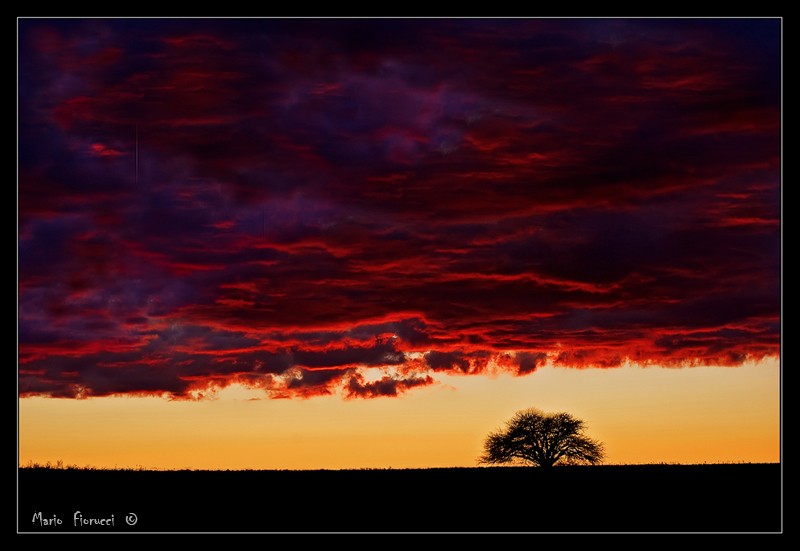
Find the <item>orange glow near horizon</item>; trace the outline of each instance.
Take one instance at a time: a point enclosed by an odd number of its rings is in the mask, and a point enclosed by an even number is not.
[[[419,388],[399,398],[344,400],[339,396],[269,400],[262,392],[235,386],[220,391],[216,399],[196,401],[170,401],[159,398],[114,397],[82,399],[23,398],[19,400],[19,464],[54,462],[101,467],[141,467],[159,469],[276,469],[407,468],[475,466],[486,433],[498,428],[517,410],[533,406],[548,411],[567,411],[587,421],[589,434],[605,443],[608,464],[663,463],[780,462],[780,366],[777,357],[739,367],[643,368],[630,366],[613,369],[570,369],[547,366],[526,377],[435,375],[440,384]]]

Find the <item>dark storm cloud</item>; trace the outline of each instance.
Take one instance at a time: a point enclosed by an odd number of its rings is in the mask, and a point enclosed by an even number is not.
[[[297,364],[307,367],[327,367],[353,365],[378,366],[403,363],[405,358],[402,352],[397,351],[392,343],[382,343],[369,347],[358,347],[334,348],[318,351],[295,350],[294,355]]]
[[[447,352],[431,351],[424,355],[425,361],[430,368],[434,370],[451,370],[460,371],[465,373],[470,371],[471,364],[471,360],[484,360],[484,365],[489,356],[484,352],[463,353],[459,351],[453,352]]]
[[[387,375],[376,381],[366,382],[360,374],[354,373],[348,380],[345,390],[345,397],[362,398],[369,398],[387,396],[396,396],[403,393],[411,388],[429,385],[434,383],[434,379],[430,375],[420,376],[413,375],[403,378],[397,378]]]
[[[780,298],[780,23],[776,20],[22,20],[19,35],[19,283],[20,389],[24,395],[85,396],[134,392],[189,397],[237,382],[263,388],[275,398],[340,392],[351,397],[393,396],[434,380],[425,372],[479,373],[498,368],[524,376],[549,362],[569,367],[614,367],[626,363],[685,365],[712,363],[732,365],[778,353]],[[383,370],[377,380],[364,370]]]
[[[517,352],[516,357],[519,366],[518,373],[522,375],[530,373],[534,371],[539,367],[545,364],[547,360],[547,354],[543,353]]]

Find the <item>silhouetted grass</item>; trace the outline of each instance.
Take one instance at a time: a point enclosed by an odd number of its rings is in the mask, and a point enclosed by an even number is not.
[[[521,467],[325,470],[158,471],[135,468],[113,470],[58,464],[31,464],[19,469],[19,530],[55,531],[51,526],[38,526],[31,520],[37,511],[44,517],[56,515],[63,521],[57,530],[75,530],[72,514],[80,510],[83,516],[115,514],[116,526],[95,531],[377,532],[772,532],[782,530],[781,473],[779,464],[647,465],[564,466],[547,470]],[[128,512],[137,514],[138,522],[131,528],[122,521]]]
[[[147,469],[143,466],[139,465],[132,467],[116,467],[112,469],[108,468],[104,468],[88,465],[80,466],[76,464],[65,464],[61,459],[54,462],[48,461],[44,463],[35,462],[31,460],[27,464],[20,466],[20,469],[27,470],[64,470],[73,471],[77,470],[84,471],[144,471],[153,469]]]

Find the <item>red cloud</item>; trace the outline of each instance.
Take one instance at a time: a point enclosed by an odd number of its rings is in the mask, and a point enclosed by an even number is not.
[[[122,152],[100,143],[93,143],[90,147],[90,153],[95,156],[100,157],[118,157],[124,155]]]
[[[526,376],[549,363],[574,368],[612,368],[628,362],[671,365],[734,364],[780,353],[780,135],[779,26],[773,21],[614,21],[615,41],[606,40],[606,21],[328,21],[165,21],[153,28],[110,21],[21,21],[19,237],[20,393],[70,397],[131,393],[193,398],[237,382],[264,389],[273,398],[338,393],[347,398],[393,396],[435,381],[437,373],[479,374],[498,370]]]

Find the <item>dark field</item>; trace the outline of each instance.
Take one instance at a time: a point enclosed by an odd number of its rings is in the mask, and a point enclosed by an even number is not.
[[[780,532],[782,528],[781,470],[778,464],[682,466],[675,465],[560,467],[548,471],[532,468],[477,468],[402,470],[300,471],[94,471],[28,468],[19,470],[19,531],[172,532]],[[74,513],[79,510],[83,518],[114,519],[114,526],[74,526]],[[131,527],[124,521],[128,513],[135,513],[138,521]],[[63,522],[59,526],[41,525],[55,516]]]

